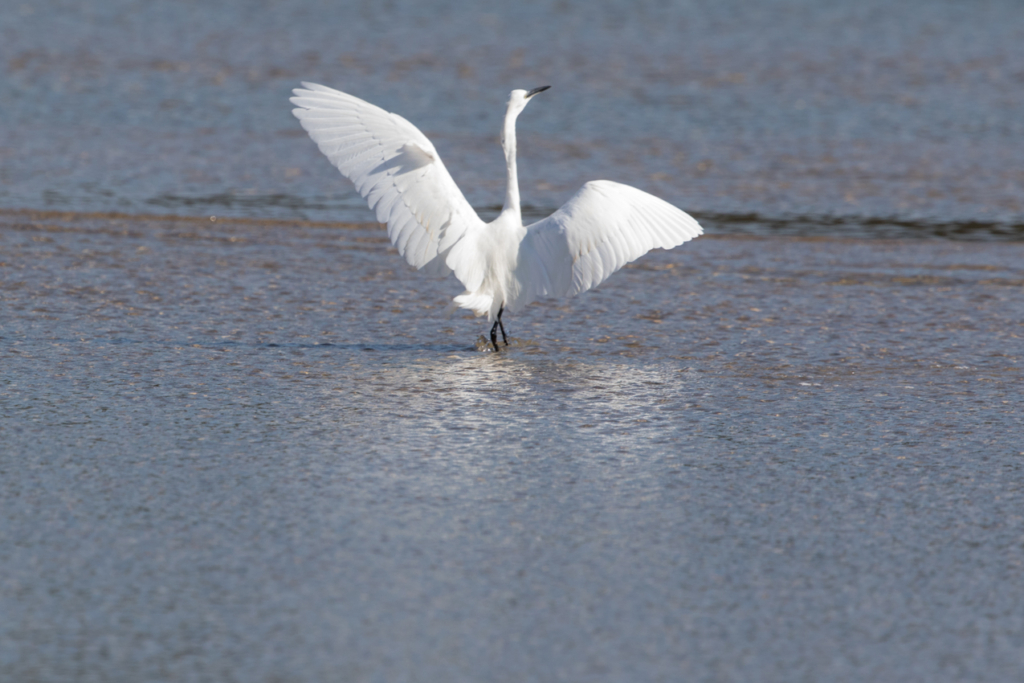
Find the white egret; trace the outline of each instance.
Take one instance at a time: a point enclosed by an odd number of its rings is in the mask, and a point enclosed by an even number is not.
[[[454,274],[466,290],[454,298],[454,305],[488,318],[492,346],[498,351],[496,331],[500,328],[504,344],[508,344],[501,318],[505,309],[515,313],[539,297],[572,297],[599,284],[618,269],[655,248],[670,249],[702,234],[702,228],[691,216],[667,202],[635,188],[607,180],[589,181],[551,216],[525,227],[522,223],[516,161],[515,121],[532,97],[551,86],[511,91],[502,131],[502,144],[507,166],[507,189],[502,213],[488,224],[481,220],[452,179],[433,144],[408,120],[346,93],[313,83],[303,83],[304,88],[293,90],[294,114],[319,148],[367,201],[380,223],[386,223],[390,240],[411,266],[436,275]]]

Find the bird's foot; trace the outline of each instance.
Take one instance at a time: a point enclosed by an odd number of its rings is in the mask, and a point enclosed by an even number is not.
[[[497,344],[497,338],[496,331],[500,323],[495,322],[490,332],[490,336],[491,342],[495,352],[499,352],[499,348]]]
[[[499,309],[497,320],[497,324],[501,332],[502,338],[505,346],[508,346],[508,341],[501,318],[504,309],[503,304]],[[493,328],[492,330],[492,336],[493,334]]]

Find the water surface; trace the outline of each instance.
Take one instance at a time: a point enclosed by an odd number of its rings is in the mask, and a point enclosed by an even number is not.
[[[0,207],[355,221],[374,220],[363,202],[326,162],[291,116],[287,96],[304,79],[341,88],[404,116],[427,132],[473,206],[490,216],[504,198],[504,164],[497,140],[508,91],[552,83],[520,119],[520,175],[528,216],[546,215],[590,179],[607,178],[645,188],[698,215],[713,232],[853,236],[955,236],[979,239],[1020,239],[1024,223],[1024,167],[1019,153],[1024,125],[1024,6],[1014,0],[871,2],[770,1],[760,2],[532,2],[509,6],[420,1],[323,3],[300,0],[204,4],[99,0],[85,4],[45,0],[0,8]]]
[[[539,2],[469,6],[445,0],[329,3],[301,0],[201,3],[44,0],[0,6],[0,680],[31,681],[1009,681],[1024,677],[1024,484],[1021,401],[1024,324],[1024,170],[1021,159],[1024,8],[1018,1]],[[552,84],[519,119],[520,177],[527,218],[548,214],[588,179],[609,178],[655,192],[697,216],[710,234],[672,252],[654,252],[574,301],[541,301],[506,321],[513,343],[498,355],[487,350],[485,321],[443,312],[458,285],[417,275],[399,259],[362,201],[319,153],[290,114],[289,91],[304,79],[339,87],[409,118],[431,137],[473,206],[492,217],[505,191],[498,132],[508,90]]]
[[[653,253],[578,300],[541,302],[507,321],[514,344],[500,355],[482,350],[486,322],[441,314],[455,283],[422,278],[402,263],[376,226],[19,214],[1,224],[0,449],[0,673],[13,680],[511,680],[1013,680],[1023,671],[1024,587],[1021,383],[1024,264],[1020,245],[930,241],[702,238],[675,251]]]

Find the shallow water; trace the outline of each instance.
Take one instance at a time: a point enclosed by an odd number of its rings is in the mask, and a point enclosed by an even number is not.
[[[326,162],[291,116],[288,95],[304,79],[339,87],[409,118],[430,136],[471,203],[488,216],[504,198],[504,166],[497,140],[507,94],[512,88],[554,85],[519,118],[521,183],[528,216],[546,215],[589,179],[606,178],[640,186],[696,214],[713,233],[906,237],[931,235],[1019,240],[1024,233],[1024,165],[1020,151],[1024,125],[1024,5],[1014,0],[867,2],[800,0],[689,2],[533,2],[507,6],[442,1],[143,3],[130,0],[98,0],[87,3],[43,0],[0,7],[0,207],[350,221],[374,220],[362,201]]]
[[[402,263],[376,226],[19,214],[0,214],[0,441],[0,678],[39,681],[198,680],[786,680],[1015,680],[1024,670],[1024,455],[1020,401],[1024,304],[1024,245],[936,241],[701,238],[672,252],[654,252],[593,291],[567,302],[540,302],[508,321],[513,345],[497,355],[478,343],[487,323],[443,312],[455,283],[422,278]]]
[[[200,3],[41,0],[0,6],[0,681],[40,681],[918,681],[1016,681],[1024,676],[1024,483],[1021,400],[1024,325],[1023,4],[1012,1],[539,2],[469,7],[445,0],[329,3],[306,0]],[[342,88],[409,118],[430,136],[470,201],[485,218],[496,213],[505,185],[497,132],[509,89],[553,84],[519,119],[520,178],[527,218],[548,214],[587,180],[606,177],[654,192],[696,215],[710,234],[669,253],[654,252],[575,301],[542,301],[506,321],[512,344],[497,355],[485,343],[486,322],[443,312],[458,286],[417,276],[397,256],[361,199],[322,157],[291,115],[288,94],[303,79]]]

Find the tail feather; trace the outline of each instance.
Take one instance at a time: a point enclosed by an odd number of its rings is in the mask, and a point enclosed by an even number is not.
[[[467,292],[455,297],[452,303],[458,307],[470,310],[478,317],[487,315],[490,320],[491,314],[491,309],[493,302],[493,296],[488,294],[480,293]]]

